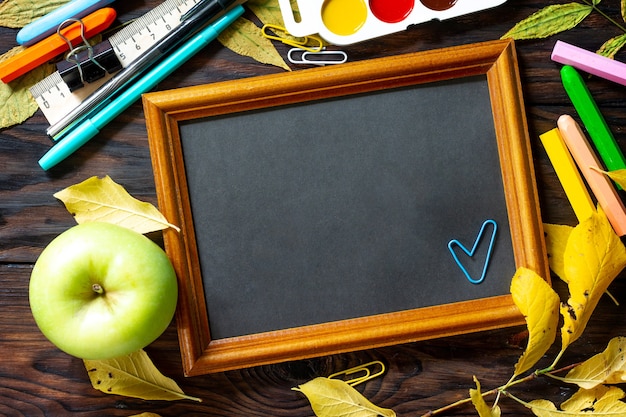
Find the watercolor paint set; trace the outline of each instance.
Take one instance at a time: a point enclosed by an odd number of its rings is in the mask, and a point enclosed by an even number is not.
[[[293,36],[301,37],[318,34],[328,42],[335,45],[346,45],[405,30],[411,25],[422,23],[433,20],[444,20],[487,9],[500,5],[507,0],[297,0],[298,12],[294,12],[290,0],[278,0],[287,31]]]

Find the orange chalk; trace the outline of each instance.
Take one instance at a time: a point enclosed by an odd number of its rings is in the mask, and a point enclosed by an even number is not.
[[[599,159],[594,152],[589,142],[576,121],[570,115],[563,115],[558,119],[557,124],[560,132],[580,170],[585,178],[588,184],[617,234],[620,236],[626,235],[626,209],[611,181],[602,173],[597,171],[602,169]]]
[[[69,51],[69,46],[65,40],[57,34],[54,34],[19,53],[12,57],[0,62],[0,78],[4,83],[8,83],[61,54],[65,52]],[[87,39],[101,32],[110,26],[116,17],[116,13],[114,9],[110,8],[102,8],[81,19],[84,26],[84,34]],[[83,42],[81,35],[81,27],[80,23],[76,22],[60,30],[60,33],[64,36],[75,46]]]

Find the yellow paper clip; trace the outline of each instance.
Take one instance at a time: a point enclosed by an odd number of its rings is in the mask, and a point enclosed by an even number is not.
[[[323,49],[324,43],[322,39],[313,35],[309,35],[301,37],[296,37],[288,33],[286,29],[280,26],[272,24],[265,24],[262,28],[262,35],[267,39],[279,41],[290,46],[303,49],[310,52],[318,52]],[[276,34],[269,33],[268,29],[269,29]],[[308,46],[315,43],[318,46]]]
[[[373,361],[365,364],[332,374],[327,378],[341,379],[348,384],[354,386],[372,379],[381,375],[386,371],[385,365],[380,361]],[[360,374],[362,375],[355,376],[350,379],[345,379],[345,377]],[[381,368],[376,373],[371,373],[379,368]]]

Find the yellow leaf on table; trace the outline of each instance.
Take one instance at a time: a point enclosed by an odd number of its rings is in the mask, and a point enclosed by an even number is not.
[[[564,255],[566,246],[573,227],[565,225],[544,224],[544,230],[546,234],[546,245],[550,269],[560,278],[565,281],[564,262]]]
[[[4,26],[14,28],[20,28],[36,19],[45,15],[68,2],[70,0],[6,0],[0,4],[0,26]]]
[[[51,64],[47,63],[36,68],[13,81],[7,84],[0,82],[0,128],[6,128],[23,122],[33,115],[39,108],[37,104],[29,90],[32,86],[43,79],[55,70],[55,66]],[[19,53],[26,48],[20,46],[14,48],[0,56],[0,61],[7,59]]]
[[[54,194],[54,197],[62,201],[66,207],[75,217],[77,223],[96,222],[107,222],[122,226],[143,234],[172,227],[176,230],[181,230],[176,226],[168,223],[164,216],[150,203],[140,201],[131,196],[122,186],[116,183],[108,176],[101,179],[94,176],[78,184],[69,187]]]
[[[615,233],[603,211],[599,208],[597,213],[581,223],[572,230],[564,255],[565,273],[570,295],[568,301],[561,306],[561,313],[564,319],[564,324],[561,331],[562,341],[562,352],[582,334],[590,317],[601,297],[611,283],[626,266],[626,250],[620,239]]]
[[[590,358],[570,371],[564,378],[558,378],[564,382],[576,384],[581,388],[590,389],[602,384],[618,384],[626,382],[626,337],[615,337],[609,343],[604,351]]]
[[[475,376],[473,378],[476,384],[476,389],[470,389],[470,397],[472,402],[480,417],[501,417],[501,410],[499,406],[489,407],[485,401],[481,391],[481,387],[480,383]]]
[[[548,285],[546,281],[533,271],[526,268],[519,268],[513,278],[510,290],[515,303],[525,317],[529,333],[529,338],[527,348],[516,364],[514,377],[526,371],[536,364],[555,341],[559,318],[559,310],[560,300],[558,294]]]
[[[552,402],[545,400],[535,400],[525,404],[536,416],[543,417],[564,417],[584,416],[623,417],[626,413],[626,403],[619,400],[624,397],[624,392],[620,389],[616,387],[609,387],[600,386],[592,390],[587,390],[581,389],[561,405],[561,410],[558,410]]]
[[[277,66],[290,71],[290,69],[276,49],[270,40],[262,36],[261,29],[248,19],[240,18],[219,34],[218,40],[221,44],[234,52],[244,56],[250,57],[261,63]]]
[[[373,404],[359,393],[356,389],[341,380],[318,377],[298,387],[292,389],[301,392],[307,396],[313,410],[317,417],[376,417],[380,416],[387,417],[395,417],[396,413],[393,410],[381,408]]]
[[[130,416],[131,417],[162,417],[159,415],[154,413],[146,412],[141,414]]]
[[[583,20],[592,12],[593,6],[573,2],[565,4],[555,4],[547,6],[516,24],[514,27],[501,37],[502,39],[511,38],[516,40],[545,38],[550,36],[572,28],[579,24]]]
[[[162,400],[169,401],[186,399],[201,402],[201,399],[185,395],[178,385],[171,379],[162,375],[149,358],[145,351],[141,350],[130,355],[108,360],[84,360],[92,386],[96,389],[108,394],[113,394],[148,400]]]

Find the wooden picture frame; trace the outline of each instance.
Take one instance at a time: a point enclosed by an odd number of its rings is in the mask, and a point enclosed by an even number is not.
[[[169,221],[182,227],[180,233],[170,229],[163,232],[165,247],[175,267],[180,282],[177,324],[185,374],[189,376],[415,341],[522,324],[523,318],[508,294],[378,314],[230,337],[212,339],[200,265],[202,256],[198,248],[185,159],[181,147],[181,126],[188,122],[215,117],[317,102],[345,97],[360,96],[402,88],[478,76],[486,77],[499,159],[515,266],[531,268],[548,279],[549,273],[516,55],[513,40],[495,41],[352,63],[331,67],[309,69],[146,94],[143,99],[159,207]],[[509,284],[512,276],[502,277]]]

